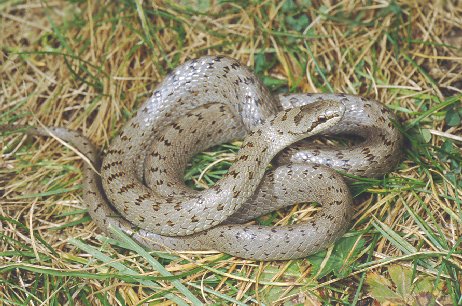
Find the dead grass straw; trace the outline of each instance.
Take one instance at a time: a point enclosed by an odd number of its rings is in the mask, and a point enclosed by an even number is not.
[[[146,303],[162,304],[198,302],[186,296],[190,293],[203,303],[311,305],[346,303],[365,305],[374,302],[421,303],[439,300],[440,304],[461,304],[462,236],[461,184],[462,8],[460,1],[440,1],[416,3],[412,1],[256,1],[234,2],[199,1],[136,1],[102,2],[92,1],[3,2],[0,6],[1,85],[0,94],[0,123],[61,126],[81,131],[103,148],[168,72],[185,60],[207,54],[224,54],[238,59],[252,67],[275,92],[342,92],[374,98],[386,104],[397,114],[407,139],[406,156],[398,169],[383,179],[358,181],[351,189],[358,195],[354,227],[335,247],[304,260],[264,263],[243,260],[216,253],[153,254],[152,259],[131,248],[128,243],[103,240],[85,212],[80,193],[80,158],[53,139],[32,139],[19,134],[4,133],[1,139],[0,180],[0,304],[138,305]],[[210,184],[226,170],[226,161],[238,146],[218,147],[215,153],[199,155],[190,170],[191,180],[204,185]],[[206,166],[219,158],[226,160],[202,174]],[[283,220],[292,222],[295,208]],[[277,214],[261,221],[271,223]]]

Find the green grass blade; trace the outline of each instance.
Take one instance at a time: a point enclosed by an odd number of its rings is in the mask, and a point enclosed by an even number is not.
[[[145,250],[129,237],[118,228],[112,227],[109,229],[120,239],[132,248],[135,252],[141,256],[156,270],[163,276],[174,276],[168,271],[156,260]],[[186,297],[189,301],[195,305],[202,305],[202,302],[193,295],[178,279],[175,279],[170,282]]]
[[[137,272],[127,267],[121,263],[115,262],[113,258],[110,257],[90,246],[78,240],[71,238],[69,242],[73,244],[101,261],[109,266],[114,268],[123,274],[126,274],[127,276],[140,275]],[[164,297],[182,306],[187,306],[188,304],[182,299],[171,293],[167,293]],[[158,287],[158,284],[149,280],[141,280],[140,284],[151,287]]]

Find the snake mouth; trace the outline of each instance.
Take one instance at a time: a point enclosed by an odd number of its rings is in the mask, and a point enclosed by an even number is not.
[[[324,124],[329,123],[330,120],[338,118],[338,119],[342,118],[340,114],[332,114],[330,115],[322,115],[318,116],[317,120],[313,122],[308,131],[311,132],[315,132],[313,131],[317,130],[323,126]]]
[[[323,125],[331,126],[338,122],[343,116],[345,111],[345,106],[340,102],[328,100],[324,100],[311,104],[307,104],[300,107],[300,112],[294,116],[294,122],[297,126],[303,120],[305,120],[305,115],[311,113],[317,114],[314,119],[313,117],[311,124],[304,133],[315,133],[323,130]]]
[[[323,132],[324,130],[323,125],[328,124],[328,128],[330,127],[330,123],[329,121],[333,119],[337,119],[340,120],[342,116],[340,115],[342,114],[332,114],[330,115],[322,115],[318,116],[316,120],[312,122],[311,126],[306,129],[305,131],[301,132],[294,132],[289,130],[287,133],[294,136],[306,135],[306,137],[310,137],[319,132]]]
[[[330,119],[326,117],[327,116],[321,115],[320,117],[319,115],[317,122],[320,124],[324,123],[328,120]]]

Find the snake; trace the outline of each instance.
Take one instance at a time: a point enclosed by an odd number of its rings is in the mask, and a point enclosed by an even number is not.
[[[316,94],[312,93],[272,94],[249,68],[236,60],[225,56],[205,56],[185,62],[169,73],[113,140],[102,157],[95,145],[79,132],[60,127],[28,127],[23,130],[28,134],[47,136],[51,134],[74,145],[91,162],[83,164],[83,200],[95,224],[106,233],[112,235],[111,227],[119,228],[148,249],[178,251],[215,250],[245,259],[258,260],[286,260],[306,257],[329,246],[348,230],[353,214],[353,201],[345,176],[380,177],[392,171],[400,161],[403,138],[395,124],[396,118],[381,102],[358,96],[343,94]],[[193,156],[213,146],[235,140],[243,139],[241,147],[227,173],[210,188],[201,191],[190,188],[184,182],[185,169]],[[263,226],[248,222],[258,217],[279,209],[305,202],[317,202],[320,207],[312,218],[305,222],[279,226]],[[344,135],[352,135],[359,140],[349,145],[334,145],[314,140],[318,135],[343,139]],[[4,125],[0,130],[22,127]]]

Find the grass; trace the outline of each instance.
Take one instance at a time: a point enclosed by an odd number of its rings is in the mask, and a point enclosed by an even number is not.
[[[1,3],[1,62],[0,123],[46,124],[80,130],[103,149],[168,72],[185,60],[207,54],[224,54],[238,59],[252,67],[274,92],[344,92],[374,98],[386,104],[397,114],[402,131],[406,137],[405,156],[396,171],[381,179],[359,179],[351,186],[357,202],[353,227],[330,249],[300,260],[281,262],[253,262],[214,252],[178,253],[146,252],[121,233],[116,233],[118,240],[102,237],[87,215],[80,193],[80,159],[70,150],[49,139],[35,139],[18,134],[5,133],[1,136],[0,187],[0,305],[130,305],[247,304],[314,305],[393,303],[415,305],[462,305],[462,178],[462,110],[462,10],[457,1],[436,1],[418,5],[408,1],[375,2],[286,0],[279,2],[257,0],[236,2],[202,0],[146,2],[126,0],[102,5],[95,1],[58,1],[36,2],[6,1]],[[196,156],[185,176],[191,186],[205,188],[225,173],[240,143],[223,145]],[[262,223],[290,222],[303,207],[297,206],[288,211],[274,213],[258,221]]]

